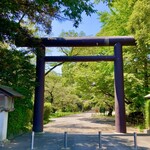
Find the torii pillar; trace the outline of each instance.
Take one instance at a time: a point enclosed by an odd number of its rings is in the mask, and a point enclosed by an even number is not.
[[[116,43],[114,47],[114,53],[115,57],[114,66],[114,79],[115,85],[114,83],[115,97],[115,122],[116,132],[122,133],[126,133],[126,119],[125,110],[124,93],[124,84],[123,67],[123,62],[122,49],[122,45],[120,43]]]
[[[45,53],[45,47],[41,47],[36,50],[37,55],[36,58],[36,84],[37,84],[35,88],[35,92],[34,105],[33,124],[33,131],[38,132],[43,132],[43,119],[44,103],[44,86],[45,80],[44,82],[45,78],[45,59],[44,61]]]

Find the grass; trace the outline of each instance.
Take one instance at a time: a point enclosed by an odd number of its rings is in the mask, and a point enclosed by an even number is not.
[[[114,114],[113,116],[104,115],[103,113],[93,113],[92,116],[94,118],[101,118],[106,119],[107,118],[114,119],[115,118]]]
[[[46,124],[50,122],[51,122],[52,117],[53,118],[57,118],[71,115],[79,113],[80,112],[56,112],[51,114],[50,115],[50,116],[48,120],[44,120],[44,124]]]
[[[141,124],[136,127],[136,129],[137,127],[140,132],[144,132],[145,127],[144,124]]]
[[[57,118],[65,116],[69,116],[70,115],[78,113],[76,112],[57,112],[52,114],[51,113],[50,118]]]

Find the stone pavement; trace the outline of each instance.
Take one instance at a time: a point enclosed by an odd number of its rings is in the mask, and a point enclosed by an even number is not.
[[[133,150],[134,148],[134,141],[133,132],[134,132],[138,133],[137,138],[137,140],[138,150],[150,150],[150,134],[149,136],[145,134],[141,134],[135,129],[130,127],[129,129],[127,126],[127,130],[129,134],[109,134],[115,132],[115,120],[111,118],[94,118],[92,113],[87,112],[87,113],[76,114],[74,115],[58,118],[53,118],[51,122],[45,125],[44,126],[44,133],[39,134],[35,134],[34,147],[35,150],[62,150],[64,146],[64,132],[67,131],[68,133],[67,147],[71,150],[95,150],[99,148],[99,142],[98,131],[102,131],[102,135],[101,139],[102,143],[102,149],[109,150]],[[27,133],[12,140],[8,143],[6,143],[2,148],[2,144],[0,147],[0,150],[30,150],[31,148],[31,133]]]
[[[125,134],[120,134],[121,136],[117,134],[113,134],[103,133],[101,137],[102,141],[102,149],[109,150],[134,150],[134,139],[133,135]],[[95,150],[99,148],[99,141],[98,134],[69,134],[68,132],[67,138],[68,136],[67,145],[68,149],[73,150]],[[36,134],[35,133],[34,148],[36,150],[62,150],[64,146],[64,134],[60,133],[56,133],[44,132],[46,133]],[[31,148],[31,133],[29,133],[18,137],[5,144],[0,146],[0,150],[30,150]],[[137,142],[138,150],[150,150],[150,135],[144,134],[138,134],[137,137]]]

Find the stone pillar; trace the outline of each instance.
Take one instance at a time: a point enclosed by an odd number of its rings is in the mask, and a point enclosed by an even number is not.
[[[1,112],[0,113],[0,141],[3,141],[7,139],[7,128],[8,124],[7,126],[8,122],[8,112],[3,111]]]

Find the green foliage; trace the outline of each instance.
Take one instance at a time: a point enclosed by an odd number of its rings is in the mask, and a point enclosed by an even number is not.
[[[144,101],[143,97],[149,89],[149,81],[150,73],[148,68],[150,67],[149,59],[147,58],[149,53],[149,45],[147,44],[149,40],[149,33],[148,31],[150,26],[149,23],[149,14],[148,10],[149,6],[149,2],[145,0],[145,4],[142,4],[142,1],[130,0],[129,1],[123,0],[117,0],[115,1],[111,1],[109,7],[111,12],[99,12],[100,20],[103,25],[101,31],[96,35],[101,36],[124,35],[130,35],[134,33],[138,43],[139,41],[139,46],[134,48],[124,47],[123,51],[124,63],[124,68],[125,100],[127,107],[128,113],[141,112],[143,115],[144,107]],[[89,63],[67,63],[63,64],[63,76],[65,79],[65,85],[70,84],[75,88],[77,94],[82,100],[82,101],[86,100],[90,101],[94,105],[101,106],[105,106],[107,110],[113,110],[114,104],[114,88],[113,90],[114,82],[114,68],[112,63],[103,62],[97,63]],[[67,53],[71,52],[71,54],[78,55],[113,55],[113,49],[109,48],[73,48],[68,50]],[[139,11],[140,16],[138,16],[138,6],[139,8],[141,3],[140,13]],[[144,20],[141,22],[141,25],[139,24],[139,20]],[[138,36],[138,33],[142,34],[144,36]],[[137,37],[141,38],[142,42]]]
[[[113,1],[114,0],[94,0],[96,4],[97,3],[101,3],[100,2],[106,3],[108,6],[112,6],[111,5]]]
[[[81,37],[85,36],[85,34],[82,30],[80,33],[78,33],[73,30],[70,30],[66,32],[64,31],[62,31],[61,35],[60,33],[60,37]]]
[[[137,40],[137,44],[140,49],[143,48],[148,49],[146,48],[150,46],[150,32],[149,34],[150,26],[150,20],[149,22],[150,16],[150,1],[148,0],[139,0],[135,3],[133,11],[129,19],[129,21],[128,26],[131,31],[135,36],[135,37]]]
[[[67,86],[71,85],[74,89],[77,96],[81,99],[83,104],[82,105],[83,109],[81,110],[90,110],[92,107],[104,105],[109,109],[109,108],[113,108],[114,102],[113,100],[113,103],[110,99],[114,98],[113,93],[113,65],[112,63],[100,62],[102,63],[80,62],[76,63],[72,62],[73,63],[64,63],[62,69],[62,75],[64,79],[64,84]],[[72,55],[82,55],[80,56],[87,55],[112,55],[113,53],[112,49],[101,48],[95,47],[97,48],[90,48],[84,47],[86,48],[79,48],[81,47],[77,48],[67,49],[67,54]],[[111,95],[112,98],[108,98],[110,97],[107,95]],[[77,36],[81,35],[75,34],[73,35]]]
[[[104,62],[98,63],[94,62],[96,63],[73,63],[73,66],[70,62],[70,66],[69,64],[64,64],[63,67],[63,75],[67,82],[66,85],[68,82],[73,85],[75,89],[77,95],[82,99],[83,103],[83,110],[89,110],[93,107],[97,106],[99,107],[104,105],[107,109],[112,108],[113,110],[114,102],[113,98],[114,100],[113,81],[114,77],[113,76],[113,64]]]
[[[126,35],[130,34],[130,33],[127,28],[129,16],[131,15],[133,6],[135,0],[127,0],[129,1],[123,0],[117,0],[112,2],[110,7],[110,12],[99,12],[100,20],[100,21],[103,25],[101,31],[96,35],[100,36],[98,35],[110,36],[115,35],[113,36],[122,35]]]
[[[56,19],[61,20],[68,20],[68,19],[74,22],[74,26],[77,27],[78,25],[82,20],[81,14],[84,12],[88,15],[95,12],[94,8],[94,4],[89,0],[84,1],[78,0],[75,1],[71,0],[70,1],[66,0],[53,0],[49,1],[45,0],[36,0],[32,1],[28,0],[17,0],[13,1],[7,0],[1,0],[0,3],[0,12],[1,16],[0,21],[0,41],[2,41],[14,39],[22,40],[22,43],[24,39],[32,37],[33,35],[32,31],[28,29],[28,24],[33,24],[36,29],[45,31],[46,33],[50,33],[51,31],[51,26],[52,20]]]
[[[13,88],[24,96],[22,99],[15,99],[15,111],[10,113],[9,114],[8,131],[8,135],[10,135],[17,134],[26,130],[26,129],[30,124],[32,116],[32,107],[33,109],[32,94],[34,89],[35,83],[35,67],[30,62],[31,56],[27,55],[27,53],[22,52],[15,50],[0,49],[0,57],[1,55],[0,64],[0,68],[1,72],[0,75],[0,84],[12,87]]]
[[[125,95],[125,101],[127,105],[127,107],[128,113],[137,112],[143,112],[144,114],[144,95],[146,95],[149,90],[150,76],[150,61],[148,57],[149,55],[149,47],[150,34],[149,36],[150,24],[149,20],[150,18],[150,1],[148,0],[127,0],[129,1],[123,0],[116,0],[111,2],[111,6],[109,4],[110,12],[99,12],[100,18],[101,23],[102,21],[102,28],[98,34],[97,35],[99,36],[106,35],[110,36],[115,35],[134,35],[136,39],[137,45],[137,47],[131,47],[133,48],[125,47],[123,48],[124,70],[124,75]]]
[[[74,88],[70,86],[67,86],[63,84],[64,79],[60,76],[53,72],[50,72],[46,77],[45,97],[45,101],[50,102],[52,106],[52,112],[60,111],[63,112],[75,112],[80,111],[81,108],[82,110],[82,107],[80,107],[80,99],[75,95]]]
[[[143,83],[142,79],[138,79],[135,75],[136,74],[130,73],[124,73],[124,84],[125,82],[124,86],[125,94],[126,94],[125,96],[125,100],[126,104],[128,104],[127,108],[129,112],[143,112],[144,110],[144,101],[145,101],[142,94],[144,91],[143,87],[142,89]]]
[[[27,129],[30,129],[30,126],[29,126],[31,122],[32,118],[32,112],[27,109],[25,109],[22,107],[20,107],[20,98],[19,100],[15,100],[15,111],[9,113],[8,124],[8,138],[10,138],[14,136],[25,132],[29,130]]]
[[[147,129],[150,129],[150,100],[147,100],[145,106],[145,124]]]
[[[144,116],[143,112],[140,112],[135,110],[135,111],[130,112],[129,115],[128,114],[126,119],[129,124],[134,125],[144,125],[143,119],[144,121]]]
[[[44,121],[47,122],[49,121],[50,115],[52,112],[52,108],[51,103],[47,102],[45,102],[44,105]]]
[[[143,85],[144,85],[146,95],[149,90],[150,76],[150,69],[148,69],[150,66],[150,61],[149,57],[150,51],[149,53],[150,43],[150,32],[149,34],[150,26],[150,21],[149,23],[150,15],[150,1],[148,0],[138,0],[140,1],[136,1],[136,2],[133,8],[134,8],[132,13],[129,19],[128,26],[129,29],[132,34],[134,34],[135,37],[137,42],[137,51],[133,53],[136,55],[136,60],[137,70],[140,75],[139,77],[144,79]]]
[[[143,132],[145,128],[145,125],[143,123],[137,126],[137,127],[141,133],[142,132]]]
[[[51,113],[51,118],[56,118],[66,116],[73,114],[75,114],[75,112],[64,112],[58,111],[56,112],[52,114]]]
[[[81,111],[88,111],[92,109],[92,107],[91,102],[87,101],[84,101],[83,104],[83,110]]]

